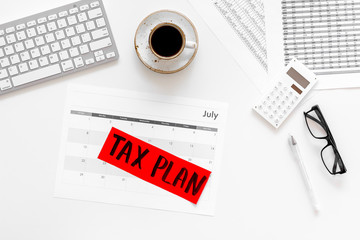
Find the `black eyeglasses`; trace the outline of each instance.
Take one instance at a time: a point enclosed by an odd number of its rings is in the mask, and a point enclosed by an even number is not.
[[[327,124],[323,115],[318,105],[314,105],[309,112],[304,112],[305,120],[308,128],[312,136],[317,139],[327,139],[327,144],[321,151],[321,157],[324,164],[329,173],[333,175],[338,174],[344,174],[347,170],[343,162],[339,152],[336,146],[335,141]]]

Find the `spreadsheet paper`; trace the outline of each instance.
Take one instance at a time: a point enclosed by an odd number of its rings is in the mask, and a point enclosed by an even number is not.
[[[222,145],[227,113],[227,104],[168,96],[151,95],[142,93],[82,85],[69,85],[68,96],[64,116],[63,136],[60,151],[55,192],[55,196],[59,197],[93,201],[184,212],[209,215],[214,215],[219,172],[222,155]],[[196,205],[138,178],[97,158],[109,132],[114,127],[199,166],[207,169],[212,172],[202,195]]]
[[[360,87],[360,52],[359,48],[360,44],[360,0],[318,0],[314,1],[304,0],[283,0],[279,1],[264,1],[265,7],[267,34],[269,74],[273,77],[294,57],[301,61],[310,69],[319,76],[319,81],[316,88],[333,88],[356,87]]]
[[[194,7],[204,19],[214,33],[237,62],[243,71],[260,91],[268,84],[267,71],[268,68],[267,63],[266,35],[265,16],[264,4],[262,0],[189,0]]]

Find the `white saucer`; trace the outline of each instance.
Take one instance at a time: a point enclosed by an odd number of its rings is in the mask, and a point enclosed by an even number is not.
[[[194,26],[190,20],[186,17],[178,12],[167,10],[162,10],[153,13],[146,17],[140,24],[136,32],[134,41],[136,53],[145,66],[152,70],[156,72],[163,73],[172,73],[177,72],[187,67],[191,63],[197,52],[198,44],[198,37],[197,32]],[[172,23],[176,25],[181,28],[184,33],[187,42],[188,41],[194,42],[197,44],[196,48],[185,48],[178,57],[168,60],[161,59],[154,54],[151,50],[149,44],[149,37],[151,32],[154,27],[162,23]]]

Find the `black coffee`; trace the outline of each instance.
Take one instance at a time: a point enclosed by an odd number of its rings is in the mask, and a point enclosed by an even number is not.
[[[183,42],[182,36],[178,29],[172,26],[165,25],[160,27],[154,31],[150,41],[153,49],[158,55],[165,57],[170,57],[177,54],[181,49]]]

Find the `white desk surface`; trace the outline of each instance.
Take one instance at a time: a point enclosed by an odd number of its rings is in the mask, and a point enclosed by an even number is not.
[[[259,92],[243,74],[240,68],[210,30],[205,23],[186,0],[171,1],[165,0],[135,0],[127,1],[104,0],[105,5],[120,55],[119,61],[2,96],[0,102],[1,115],[0,136],[0,239],[199,239],[346,239],[359,239],[360,191],[359,131],[360,115],[360,89],[323,91],[314,92],[314,96],[297,109],[277,132],[250,109],[259,96]],[[228,102],[230,104],[216,215],[212,217],[123,206],[54,198],[53,194],[60,141],[66,87],[71,81],[153,93],[167,94]],[[138,59],[134,51],[133,38],[137,26],[146,15],[158,9],[171,9],[180,11],[189,17],[197,27],[200,40],[198,55],[187,69],[173,75],[163,75],[149,71]],[[325,143],[312,139],[305,126],[302,111],[307,110],[314,104],[319,104],[330,126],[348,170],[344,176],[331,177],[322,165],[319,153]],[[41,0],[14,0],[2,2],[0,22],[6,22],[71,2],[67,0],[49,1]],[[321,205],[321,212],[317,216],[313,213],[304,183],[287,144],[287,135],[291,130],[298,139],[303,157]]]

